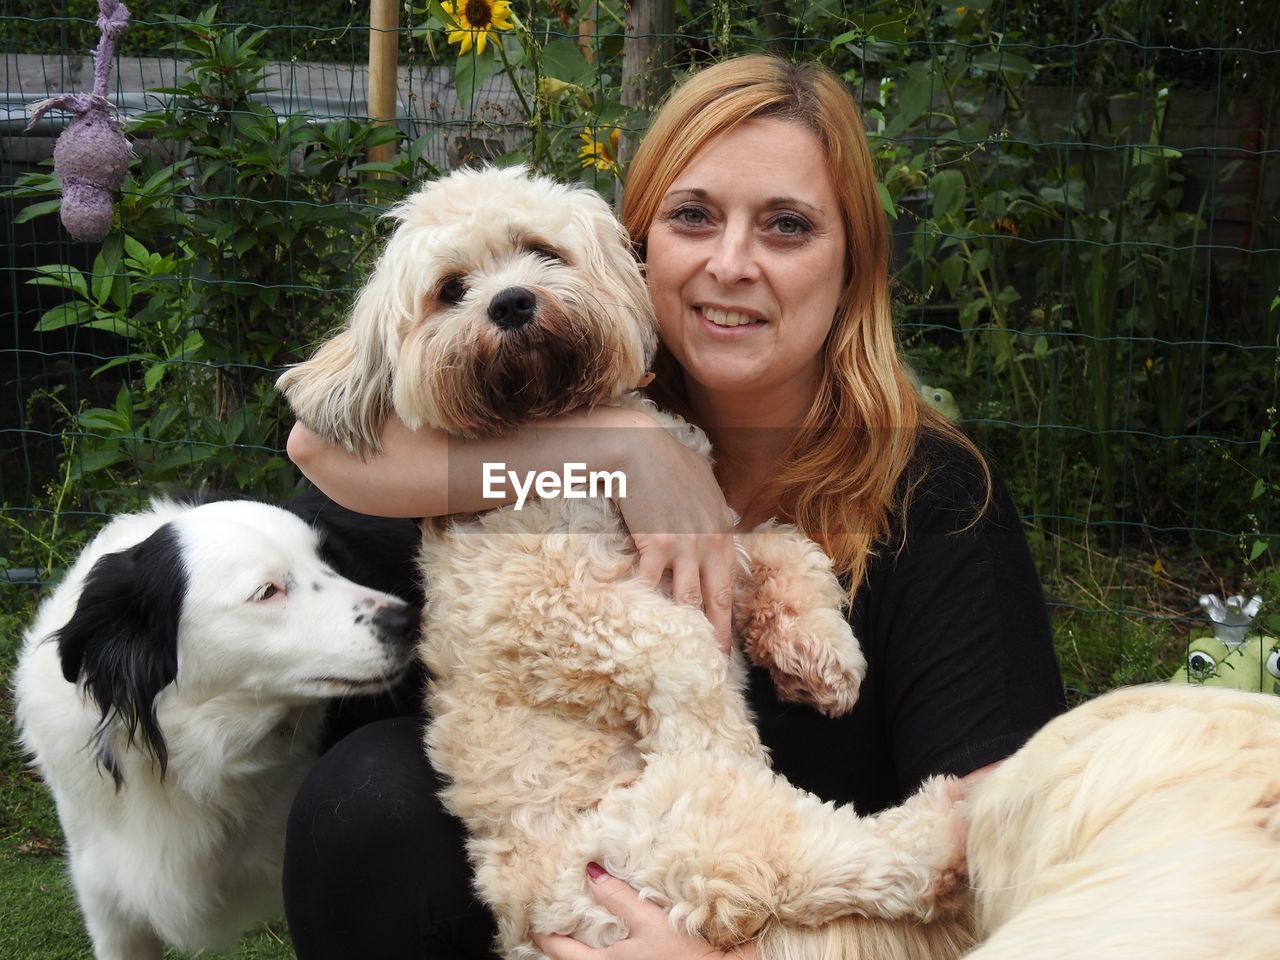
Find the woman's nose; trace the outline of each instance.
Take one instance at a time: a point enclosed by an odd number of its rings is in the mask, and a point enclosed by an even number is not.
[[[746,225],[738,226],[730,224],[713,239],[714,248],[707,261],[706,270],[722,285],[731,285],[739,282],[757,280],[761,271],[756,258],[751,229]]]

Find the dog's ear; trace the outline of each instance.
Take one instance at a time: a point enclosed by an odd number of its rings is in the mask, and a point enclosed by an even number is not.
[[[593,191],[583,188],[574,190],[572,195],[577,206],[575,212],[582,235],[595,237],[597,242],[587,249],[584,267],[595,276],[609,278],[609,288],[614,296],[609,306],[625,314],[620,327],[629,334],[639,338],[635,345],[637,352],[635,359],[638,368],[625,374],[629,384],[635,385],[646,370],[650,369],[658,346],[657,323],[642,268],[626,230],[613,214],[607,203]]]
[[[396,301],[396,291],[389,290],[388,270],[381,264],[358,296],[347,327],[322,345],[312,358],[289,369],[278,378],[276,388],[283,393],[299,420],[323,439],[343,445],[349,451],[362,454],[378,451],[380,428],[391,406],[390,397],[393,373],[392,360],[386,343],[387,325],[394,325],[407,307]]]
[[[167,767],[167,747],[156,717],[155,698],[176,677],[178,628],[187,582],[178,536],[172,525],[167,523],[140,544],[99,558],[88,575],[71,619],[56,634],[63,674],[69,682],[80,683],[102,714],[91,746],[119,788],[124,779],[110,746],[110,733],[117,720],[126,733],[130,746],[138,742],[159,764],[162,777]]]

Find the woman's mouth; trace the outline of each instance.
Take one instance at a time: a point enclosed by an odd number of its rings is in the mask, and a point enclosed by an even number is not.
[[[703,306],[698,308],[702,316],[713,325],[724,328],[737,327],[755,324],[762,325],[766,322],[760,318],[734,311],[707,306]]]

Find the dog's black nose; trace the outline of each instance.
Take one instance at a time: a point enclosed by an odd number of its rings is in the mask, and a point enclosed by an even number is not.
[[[491,301],[488,308],[489,317],[497,325],[505,329],[519,328],[532,320],[536,312],[537,302],[535,295],[528,289],[520,287],[513,287],[500,292]]]
[[[377,611],[372,619],[380,639],[384,642],[395,644],[416,642],[420,615],[420,611],[416,606],[408,604],[388,604]]]

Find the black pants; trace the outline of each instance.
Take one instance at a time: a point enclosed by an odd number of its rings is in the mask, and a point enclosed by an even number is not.
[[[478,960],[491,958],[495,926],[490,913],[471,893],[471,872],[464,855],[462,826],[436,800],[439,784],[422,750],[422,718],[402,717],[369,723],[346,735],[320,758],[295,800],[287,830],[283,881],[285,908],[298,960]]]

